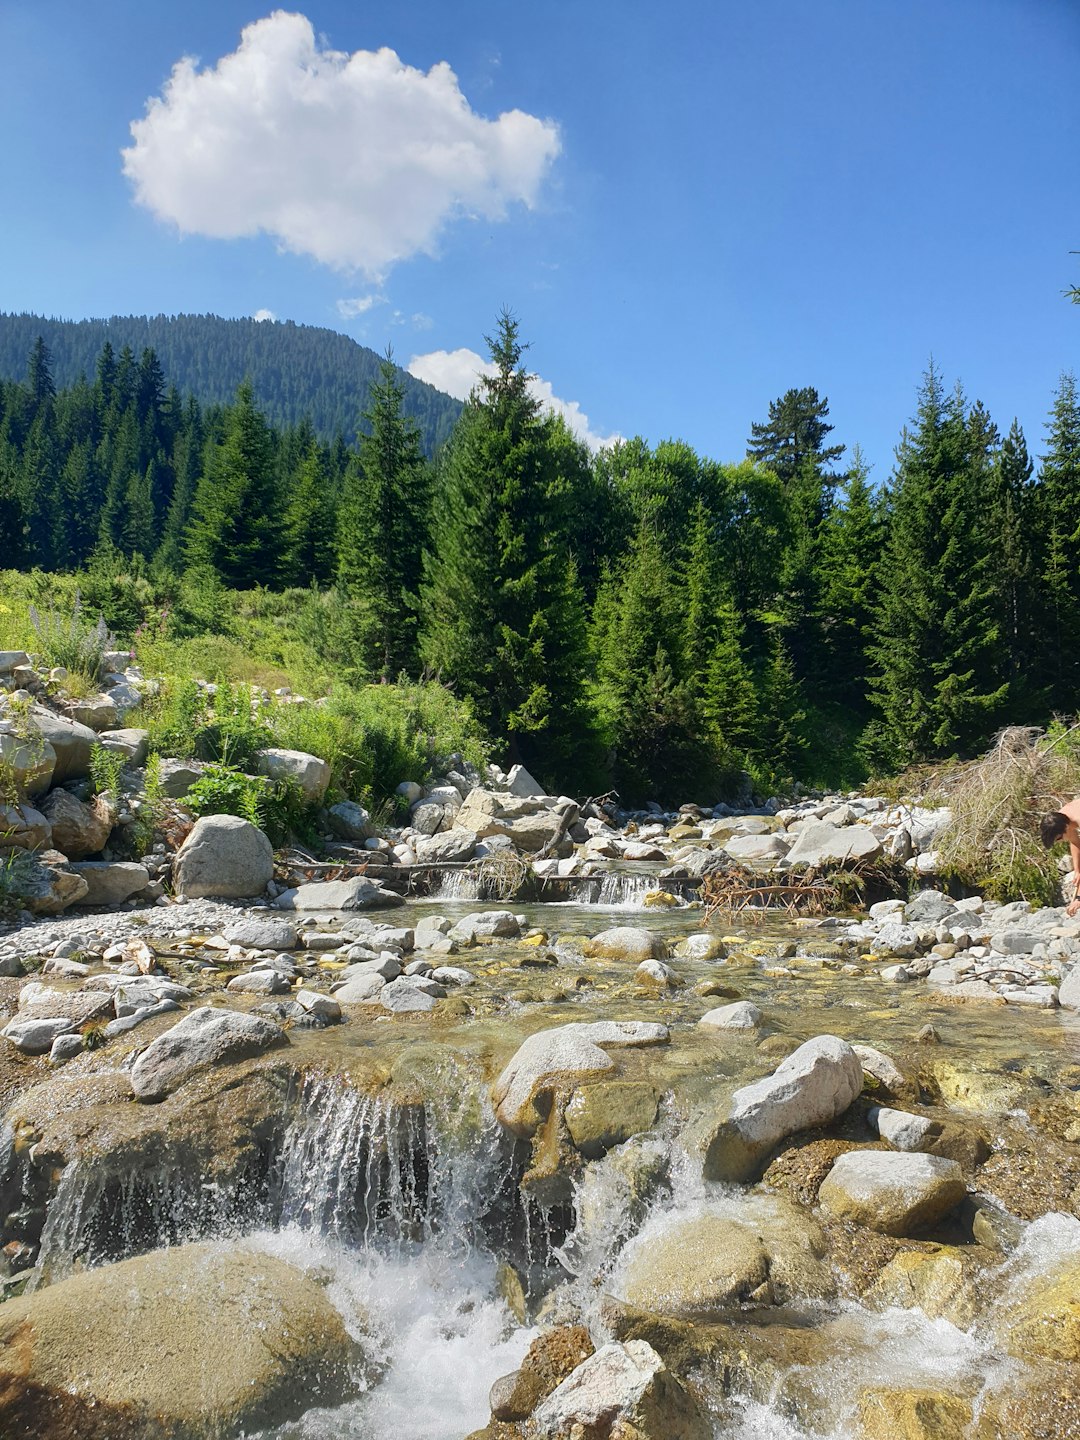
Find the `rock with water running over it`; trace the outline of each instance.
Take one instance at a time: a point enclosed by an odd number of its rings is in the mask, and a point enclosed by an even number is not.
[[[275,899],[274,904],[277,909],[297,911],[359,911],[399,906],[404,902],[400,895],[373,881],[358,876],[350,879],[336,881],[310,882],[284,892]]]
[[[719,1117],[706,1126],[703,1139],[704,1176],[710,1180],[744,1181],[754,1177],[776,1145],[792,1133],[831,1123],[847,1109],[862,1089],[863,1069],[851,1046],[836,1036],[822,1035],[803,1043],[779,1065],[772,1075],[736,1091]]]
[[[173,865],[173,881],[179,894],[190,898],[199,897],[247,898],[261,894],[273,877],[273,851],[269,840],[260,829],[240,817],[228,815],[210,815],[198,820],[178,852]]]
[[[995,1326],[1003,1344],[1010,1354],[1024,1360],[1033,1354],[1056,1360],[1080,1363],[1080,1254],[1074,1253],[1060,1258],[1045,1257],[1042,1271],[1012,1285],[995,1312]]]
[[[659,1090],[646,1082],[613,1081],[596,1083],[576,1088],[565,1108],[564,1116],[570,1135],[576,1149],[590,1159],[598,1158],[612,1147],[623,1143],[632,1136],[650,1130],[656,1122],[659,1102]]]
[[[368,1370],[362,1347],[352,1338],[323,1286],[278,1258],[229,1244],[199,1243],[168,1248],[78,1274],[3,1305],[0,1311],[0,1432],[33,1440],[72,1436],[87,1440],[205,1440],[208,1435],[246,1434],[295,1419],[312,1407],[339,1403]]]
[[[764,1018],[761,1010],[750,1001],[738,1001],[733,1003],[710,1010],[698,1021],[699,1025],[706,1028],[732,1030],[754,1030],[760,1026]]]
[[[669,1037],[666,1026],[644,1022],[602,1022],[574,1023],[537,1032],[522,1043],[493,1086],[492,1097],[499,1122],[518,1136],[530,1136],[545,1119],[549,1109],[551,1092],[559,1084],[570,1084],[577,1078],[609,1071],[615,1068],[615,1062],[600,1047],[604,1045],[643,1045],[665,1043]]]
[[[566,1325],[541,1334],[531,1345],[518,1370],[500,1378],[491,1389],[490,1399],[492,1418],[496,1421],[524,1420],[529,1417],[541,1400],[545,1399],[568,1375],[595,1352],[587,1327],[580,1325]]]
[[[967,1192],[961,1168],[958,1162],[935,1155],[858,1150],[839,1156],[819,1190],[818,1201],[829,1214],[890,1236],[907,1237],[936,1223],[963,1201]]]
[[[609,958],[638,963],[651,959],[662,960],[667,958],[667,945],[661,937],[653,932],[639,927],[621,926],[611,928],[585,941],[582,947],[583,953],[588,957]]]
[[[248,1058],[275,1046],[289,1043],[285,1032],[271,1020],[234,1011],[202,1007],[188,1013],[179,1023],[156,1038],[138,1058],[131,1072],[131,1084],[137,1098],[144,1101],[157,1101],[172,1093],[191,1076],[212,1066]]]
[[[691,1395],[665,1365],[659,1354],[644,1340],[631,1340],[605,1345],[570,1374],[533,1413],[532,1424],[536,1434],[556,1440],[577,1436],[621,1434],[639,1440],[710,1440],[714,1429]]]
[[[858,1440],[968,1440],[973,1414],[972,1403],[963,1397],[940,1391],[912,1390],[875,1386],[864,1389],[859,1399],[858,1414]]]

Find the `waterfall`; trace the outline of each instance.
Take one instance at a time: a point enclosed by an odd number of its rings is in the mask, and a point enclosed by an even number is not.
[[[433,887],[427,898],[452,902],[472,902],[482,898],[483,884],[482,876],[476,867],[439,872]]]
[[[591,908],[608,908],[624,910],[641,910],[646,908],[645,902],[646,896],[664,888],[662,883],[655,874],[646,874],[621,871],[610,871],[600,876],[593,877],[583,882],[578,902]]]

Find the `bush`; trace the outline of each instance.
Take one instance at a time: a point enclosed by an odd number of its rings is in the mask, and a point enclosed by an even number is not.
[[[1061,879],[1054,853],[1043,848],[1038,830],[1040,816],[1058,809],[1064,801],[1080,792],[1080,730],[1058,725],[1046,733],[1035,727],[1009,727],[1000,733],[990,751],[980,760],[947,773],[932,792],[932,798],[951,807],[952,821],[937,842],[945,872],[996,900],[1023,898],[1035,904],[1059,904]]]
[[[103,666],[103,658],[106,651],[115,648],[116,643],[102,614],[93,624],[84,614],[80,595],[77,589],[71,611],[66,615],[54,607],[41,611],[32,603],[29,608],[29,617],[37,638],[37,649],[48,667],[62,667],[92,683],[99,679]]]
[[[265,831],[275,847],[285,844],[292,836],[310,840],[317,807],[308,804],[297,786],[288,780],[273,782],[266,777],[249,775],[231,765],[212,762],[188,792],[184,803],[197,815],[229,814],[241,817]]]

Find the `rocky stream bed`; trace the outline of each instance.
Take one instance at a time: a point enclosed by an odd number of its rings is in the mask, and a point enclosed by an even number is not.
[[[5,1302],[0,1308],[0,1433],[31,1437],[258,1436],[286,1440],[564,1436],[681,1440],[685,1437],[1066,1437],[1080,1433],[1080,1017],[1068,1005],[1074,926],[1063,912],[957,902],[934,890],[850,919],[725,922],[687,904],[646,905],[661,882],[659,860],[607,887],[619,905],[488,906],[436,896],[379,911],[301,912],[201,899],[163,908],[46,918],[0,936],[0,961],[35,972],[0,980],[8,1020],[0,1063]]]

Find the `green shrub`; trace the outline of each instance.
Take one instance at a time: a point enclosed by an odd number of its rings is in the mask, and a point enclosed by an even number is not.
[[[43,611],[31,603],[28,614],[37,638],[36,648],[48,667],[62,667],[92,683],[100,677],[105,651],[115,648],[116,643],[103,616],[99,613],[97,621],[92,623],[84,614],[80,595],[77,589],[71,611],[65,614],[53,606]]]
[[[220,763],[211,763],[188,791],[184,803],[198,816],[221,814],[238,816],[261,828],[266,795],[270,782],[265,777],[249,776],[232,766]]]
[[[115,802],[119,799],[121,788],[121,781],[126,759],[122,754],[108,750],[100,744],[95,744],[91,749],[89,769],[92,792],[95,795],[105,795]]]

